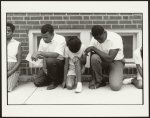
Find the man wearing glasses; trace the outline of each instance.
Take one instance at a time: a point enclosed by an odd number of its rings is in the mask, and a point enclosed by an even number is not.
[[[123,48],[123,44],[121,36],[114,32],[106,31],[103,27],[99,25],[96,25],[92,27],[91,32],[93,37],[90,42],[89,47],[85,50],[85,54],[89,54],[87,53],[91,52],[91,67],[93,71],[93,75],[92,80],[89,85],[90,90],[91,89],[95,89],[106,85],[106,80],[109,76],[109,80],[110,88],[115,91],[119,91],[121,89],[123,78],[124,59]],[[104,75],[103,72],[103,71],[107,71],[108,76]]]

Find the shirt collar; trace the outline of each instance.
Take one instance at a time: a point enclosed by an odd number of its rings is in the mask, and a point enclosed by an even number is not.
[[[53,39],[48,43],[46,44],[52,44],[54,41],[55,34],[54,33]],[[43,38],[41,39],[44,41]],[[46,42],[44,42],[44,43],[45,43]]]
[[[109,35],[109,31],[105,31],[107,32],[107,36],[105,41],[109,41],[110,40]]]
[[[56,36],[55,32],[53,38],[50,43],[53,43],[54,42],[55,34]]]

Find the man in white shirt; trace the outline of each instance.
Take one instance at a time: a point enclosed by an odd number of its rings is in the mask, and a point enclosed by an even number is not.
[[[135,85],[136,88],[141,89],[143,88],[143,84],[142,80],[143,76],[143,72],[142,68],[143,70],[142,66],[143,67],[142,63],[143,55],[143,48],[142,47],[137,49],[134,51],[134,60],[136,65],[137,71],[137,78],[132,79],[131,82],[131,83]]]
[[[136,65],[137,72],[137,76],[136,77],[132,77],[130,78],[124,79],[123,84],[133,84],[136,88],[141,89],[143,88],[143,79],[142,81],[143,75],[143,67],[142,69],[143,65],[142,63],[143,57],[143,48],[141,47],[142,48],[137,48],[134,52],[134,62]]]
[[[44,58],[44,63],[45,61],[43,68],[44,66],[44,70],[46,74],[47,72],[47,77],[46,75],[47,80],[45,81],[46,83],[42,85],[49,85],[47,88],[49,90],[56,88],[59,84],[62,84],[63,78],[64,60],[64,50],[66,46],[66,42],[64,37],[60,35],[54,33],[54,31],[53,27],[49,24],[46,24],[41,28],[42,38],[40,42],[38,51],[33,54],[32,57],[33,60],[37,60],[39,58]],[[42,86],[40,84],[39,82],[39,86]],[[45,66],[46,64],[46,68]]]
[[[89,88],[92,89],[98,88],[106,85],[105,82],[106,77],[105,76],[102,72],[103,69],[105,68],[109,69],[109,80],[110,88],[115,91],[117,91],[121,89],[123,78],[124,59],[123,48],[123,44],[121,36],[116,33],[104,30],[104,28],[103,27],[99,25],[96,25],[92,27],[92,35],[93,37],[88,48],[85,51],[86,54],[90,52],[91,52],[95,53],[91,55],[91,66],[94,73],[94,76],[91,82],[90,83]]]

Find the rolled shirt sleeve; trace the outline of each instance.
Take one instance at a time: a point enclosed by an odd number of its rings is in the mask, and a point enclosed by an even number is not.
[[[64,54],[65,58],[68,58],[69,56],[68,52],[69,53],[68,47],[65,47],[65,51]]]
[[[43,39],[41,39],[40,42],[39,46],[38,51],[44,51],[43,48]]]
[[[110,49],[122,49],[123,48],[123,44],[121,36],[118,35],[114,40],[113,39],[111,44]]]
[[[66,44],[65,38],[63,37],[61,37],[61,40],[58,40],[57,45],[54,51],[55,52],[64,57],[66,55],[64,55]]]
[[[96,45],[96,40],[93,38],[92,38],[88,47],[95,46],[96,46],[95,43]]]
[[[134,52],[134,57],[133,55],[134,59],[135,64],[140,64],[141,68],[142,66],[142,59],[140,53],[140,47],[138,50],[137,48]]]

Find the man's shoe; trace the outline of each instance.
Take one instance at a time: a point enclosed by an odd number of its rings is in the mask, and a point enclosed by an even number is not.
[[[128,84],[132,84],[132,82],[134,78],[127,78],[123,80],[123,84],[125,85]]]
[[[92,89],[96,89],[100,87],[106,86],[107,85],[106,82],[101,82],[103,83],[96,82],[98,83],[93,84],[95,85],[90,85],[89,88]]]
[[[95,79],[92,79],[89,83],[89,89],[95,89],[95,82],[96,84]]]
[[[56,88],[57,86],[57,85],[53,83],[51,84],[47,87],[47,90],[51,90]]]
[[[97,88],[101,87],[106,86],[106,82],[101,82],[103,83],[97,83],[95,84],[95,88]]]

